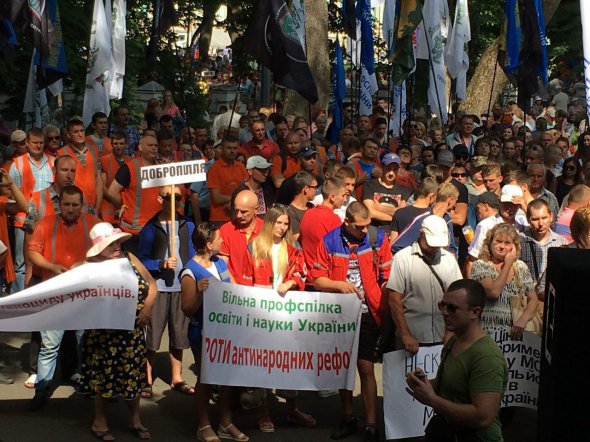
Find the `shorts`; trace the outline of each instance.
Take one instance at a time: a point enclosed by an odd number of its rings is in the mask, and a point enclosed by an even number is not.
[[[380,331],[375,320],[370,312],[362,313],[361,317],[358,350],[358,359],[369,361],[375,363],[379,361],[377,349],[379,337],[380,337]]]
[[[190,321],[184,314],[181,309],[181,296],[180,292],[159,292],[153,305],[151,321],[147,327],[146,342],[148,351],[158,351],[166,325],[168,325],[169,344],[170,348],[182,350],[190,348],[188,336],[188,325]]]

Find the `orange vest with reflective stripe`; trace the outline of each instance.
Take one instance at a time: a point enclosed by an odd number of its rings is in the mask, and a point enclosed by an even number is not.
[[[38,222],[46,216],[51,216],[59,214],[59,206],[53,203],[50,191],[51,187],[40,191],[34,192],[31,196],[31,200],[37,210],[38,216]]]
[[[89,214],[82,214],[76,224],[71,229],[65,226],[60,215],[55,215],[47,217],[40,221],[36,228],[44,228],[44,239],[43,256],[52,263],[62,265],[69,269],[74,264],[85,260],[86,252],[91,247],[91,242],[89,237],[89,233],[93,226],[100,221],[96,216]],[[42,279],[45,281],[53,276],[51,272],[46,270],[42,270]]]
[[[98,153],[99,159],[111,153],[112,151],[111,139],[109,137],[105,137],[102,150],[100,150],[98,145],[94,141],[92,135],[88,135],[85,140],[86,145],[90,148],[94,149]]]
[[[141,164],[139,159],[133,159],[125,163],[128,167],[130,172],[130,182],[128,187],[123,189],[121,193],[122,203],[124,206],[120,222],[120,227],[123,231],[134,234],[139,234],[142,228],[156,213],[162,209],[162,205],[158,202],[157,198],[159,195],[159,187],[143,189],[141,187],[140,172]]]
[[[112,153],[109,154],[101,157],[100,162],[102,171],[106,176],[105,185],[108,190],[120,166],[115,157]],[[119,221],[115,216],[117,209],[110,202],[103,198],[101,206],[101,213],[103,221],[118,225]],[[125,163],[133,158],[126,156],[123,158]]]
[[[21,191],[26,199],[29,200],[33,193],[36,182],[30,163],[28,154],[24,154],[13,159],[14,166],[19,170],[21,177]],[[18,212],[14,217],[14,226],[22,228],[26,219],[26,212]],[[50,165],[53,166],[54,159],[47,155],[46,156]]]
[[[10,241],[8,231],[8,220],[7,215],[5,209],[8,199],[6,196],[0,196],[0,240],[6,245],[7,249],[7,255],[4,264],[4,282],[10,283],[15,280],[15,274],[12,254],[11,252]]]
[[[67,155],[73,158],[76,162],[76,174],[74,184],[81,189],[85,197],[89,210],[92,208],[96,209],[97,196],[96,189],[96,182],[99,168],[98,167],[98,154],[94,147],[87,147],[87,151],[85,154],[85,160],[86,164],[84,166],[79,160],[75,149],[69,145],[66,145],[57,152],[59,156]]]

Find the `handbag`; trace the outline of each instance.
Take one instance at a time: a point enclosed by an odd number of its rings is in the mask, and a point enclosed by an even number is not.
[[[528,301],[527,293],[525,292],[525,288],[521,283],[520,277],[518,271],[518,269],[515,265],[514,270],[514,280],[518,290],[518,294],[510,297],[509,299],[511,311],[512,321],[514,323],[519,319],[527,307]],[[543,303],[539,300],[539,304],[533,316],[526,325],[525,330],[528,331],[533,332],[539,335],[541,334],[543,321],[542,317],[543,307]]]

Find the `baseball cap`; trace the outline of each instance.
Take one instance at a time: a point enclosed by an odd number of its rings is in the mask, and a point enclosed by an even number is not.
[[[499,198],[494,192],[486,191],[478,196],[478,198],[477,202],[479,203],[486,204],[493,208],[498,208],[499,204]]]
[[[426,242],[431,247],[448,247],[449,243],[449,234],[446,222],[443,218],[436,215],[430,215],[423,220],[421,230],[425,235]]]
[[[308,146],[303,148],[299,151],[299,155],[305,157],[310,157],[313,155],[317,155],[318,153],[315,147]]]
[[[453,166],[454,158],[453,152],[452,152],[448,150],[443,150],[438,153],[436,160],[436,164],[449,167]]]
[[[257,155],[255,155],[247,159],[246,165],[246,169],[255,169],[253,168],[262,169],[266,169],[272,166],[272,163],[268,162],[264,157]]]
[[[16,130],[12,132],[10,139],[11,142],[21,142],[25,140],[27,136],[25,132],[22,130]]]
[[[387,154],[383,156],[381,162],[383,166],[387,166],[393,163],[398,164],[396,165],[401,165],[401,161],[399,156],[397,154],[393,153],[387,153]]]
[[[549,107],[546,112],[546,114],[553,118],[555,118],[556,112],[555,108],[551,107]]]
[[[523,197],[523,192],[519,185],[508,184],[503,187],[500,198],[500,202],[512,202],[512,197]]]
[[[474,156],[473,158],[472,156],[470,163],[472,167],[476,168],[480,168],[484,166],[488,163],[487,157],[483,156]]]

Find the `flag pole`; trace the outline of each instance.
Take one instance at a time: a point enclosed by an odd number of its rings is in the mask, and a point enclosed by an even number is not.
[[[495,60],[491,87],[487,111],[487,118],[489,118],[490,113],[491,109],[491,105],[493,93],[494,85],[496,77],[498,62],[497,57]]]
[[[354,66],[352,50],[352,38],[349,37],[351,42],[350,47],[350,58],[351,62],[350,67],[351,71],[350,88],[350,93],[351,113],[351,117],[355,116],[354,115],[354,102],[355,104],[354,95],[354,83],[355,79],[352,74],[353,74],[354,70]],[[343,121],[343,125],[346,125],[346,122]],[[353,129],[353,126],[350,128]],[[345,76],[346,78],[346,74],[345,72]]]
[[[389,137],[390,126],[391,112],[391,74],[392,68],[390,64],[387,73],[387,107],[388,105],[387,114],[387,137]],[[392,41],[392,32],[393,31],[389,30],[388,35],[388,51],[391,47]]]
[[[239,91],[242,79],[244,74],[242,72],[238,78],[238,82],[236,90],[236,93],[232,107],[232,111],[230,115],[230,119],[228,124],[226,136],[229,135],[231,127],[233,120],[233,118],[235,111],[239,94]]]
[[[436,77],[432,60],[429,38],[425,23],[423,23],[425,38],[427,46],[429,61],[430,66],[432,75],[433,75],[433,79],[439,112],[439,116],[442,124],[442,113],[443,115],[441,104]]]

